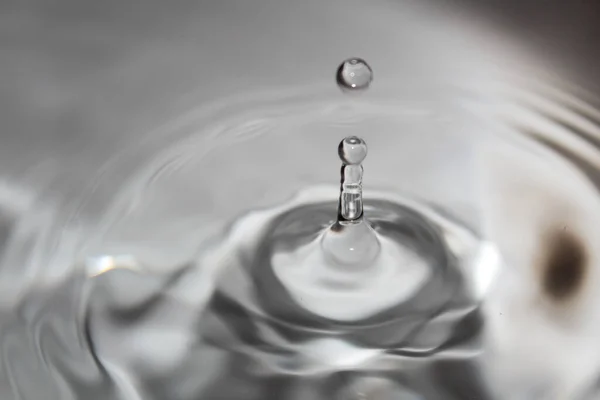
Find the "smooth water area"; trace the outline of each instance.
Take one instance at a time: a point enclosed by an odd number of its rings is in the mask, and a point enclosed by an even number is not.
[[[363,96],[264,94],[191,113],[153,133],[150,139],[111,157],[85,194],[74,198],[68,209],[31,234],[26,225],[6,246],[2,261],[5,274],[24,260],[24,238],[37,243],[27,260],[45,265],[57,275],[49,284],[26,278],[3,282],[4,307],[0,329],[2,352],[1,378],[18,399],[356,399],[504,399],[589,398],[600,369],[600,354],[595,343],[600,332],[600,295],[596,294],[598,249],[593,244],[600,231],[599,167],[600,112],[577,97],[552,88],[510,89],[497,85],[491,97],[472,90],[440,90],[437,99],[408,95],[409,101],[366,92]],[[342,213],[349,221],[364,216],[354,250],[374,238],[381,248],[371,255],[367,244],[362,263],[327,255],[336,233],[340,202],[338,142],[349,135],[364,138],[370,149],[361,178],[362,214],[353,206]],[[79,222],[93,211],[103,216],[91,227]],[[110,204],[95,202],[97,192],[113,192]],[[349,186],[348,205],[356,200],[356,186]]]

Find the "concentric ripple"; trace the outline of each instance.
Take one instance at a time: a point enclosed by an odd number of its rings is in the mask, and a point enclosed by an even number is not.
[[[36,215],[24,216],[3,206],[0,221],[11,233],[0,245],[3,285],[0,334],[0,386],[8,399],[241,399],[466,399],[543,398],[548,392],[574,398],[590,389],[600,370],[597,338],[600,333],[600,296],[597,292],[600,252],[593,240],[600,235],[600,111],[586,101],[558,89],[497,84],[475,90],[438,89],[435,99],[423,97],[423,88],[399,90],[409,101],[372,94],[348,100],[325,96],[259,95],[192,113],[167,125],[108,162],[88,192],[73,197],[69,204],[39,207]],[[471,262],[456,270],[457,288],[426,320],[403,315],[407,321],[390,330],[386,320],[373,320],[368,325],[329,324],[306,313],[297,321],[294,313],[282,314],[277,289],[240,276],[251,266],[262,271],[260,257],[240,258],[254,253],[264,230],[245,238],[236,227],[251,214],[279,210],[305,188],[331,184],[338,163],[330,154],[342,137],[356,134],[368,140],[370,155],[365,162],[365,200],[375,211],[384,209],[374,193],[384,193],[410,200],[475,238],[475,252],[455,235],[440,233],[451,254],[469,254]],[[335,206],[335,196],[318,200],[325,211]],[[28,269],[24,279],[11,280],[18,268]],[[55,276],[43,268],[56,263]],[[249,301],[259,294],[267,304]]]

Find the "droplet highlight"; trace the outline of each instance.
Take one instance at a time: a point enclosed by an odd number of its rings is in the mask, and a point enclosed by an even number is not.
[[[342,90],[349,91],[358,91],[367,89],[370,85],[373,79],[373,71],[366,61],[360,58],[350,58],[341,63],[337,70],[336,79],[337,84]]]

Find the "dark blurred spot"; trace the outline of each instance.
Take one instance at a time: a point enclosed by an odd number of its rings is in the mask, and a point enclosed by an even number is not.
[[[332,224],[330,228],[332,232],[338,233],[343,231],[344,227],[338,222]]]
[[[13,225],[14,220],[9,214],[4,212],[0,209],[0,256],[2,256],[10,236]]]
[[[560,302],[566,301],[578,293],[584,283],[588,265],[588,256],[584,244],[569,230],[562,229],[552,234],[548,242],[544,244],[546,253],[541,266],[542,270],[542,285],[544,293],[553,300]]]

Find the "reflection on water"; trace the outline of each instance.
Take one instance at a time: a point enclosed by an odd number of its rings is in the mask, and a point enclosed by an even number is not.
[[[333,399],[340,400],[520,400],[553,399],[592,400],[600,395],[595,385],[600,371],[600,334],[599,249],[594,240],[600,236],[600,110],[587,95],[546,76],[539,85],[524,56],[499,46],[503,40],[468,14],[447,15],[474,29],[467,34],[444,22],[443,10],[419,10],[408,2],[317,1],[287,2],[264,0],[261,7],[248,1],[147,3],[133,8],[121,1],[87,2],[63,0],[49,4],[36,0],[3,5],[0,15],[3,57],[0,101],[4,132],[0,139],[0,387],[1,400]],[[364,137],[371,152],[364,162],[365,209],[369,235],[400,244],[371,265],[344,264],[312,252],[336,216],[338,168],[335,148],[344,136]],[[364,55],[377,72],[377,85],[371,85],[372,69],[358,58],[341,64],[335,77],[340,88],[361,94],[343,98],[332,80],[331,67],[353,53]],[[529,27],[537,15],[517,10]]]
[[[447,112],[448,102],[404,104],[380,99],[311,102],[295,101],[240,107],[244,113],[206,122],[194,120],[150,144],[157,149],[139,158],[135,148],[113,162],[116,173],[132,159],[138,167],[118,188],[99,225],[84,233],[76,218],[93,204],[93,189],[70,213],[53,217],[51,228],[14,227],[17,205],[0,213],[5,292],[0,318],[0,385],[13,399],[309,399],[506,399],[587,398],[600,369],[600,355],[595,340],[600,331],[600,296],[596,290],[599,253],[592,240],[600,234],[598,111],[566,93],[510,90],[511,97],[491,104],[467,96]],[[312,190],[309,182],[335,182],[337,141],[355,130],[367,138],[371,153],[365,161],[365,214],[378,235],[393,237],[406,246],[397,268],[338,274],[320,271],[315,264],[281,264],[278,255],[294,249],[315,239],[336,217],[337,187],[328,184]],[[30,260],[58,266],[68,272],[43,285],[32,280],[10,280],[10,264],[33,245],[22,243],[26,236],[41,244]],[[421,260],[429,271],[425,283],[404,275],[409,260]],[[312,139],[329,135],[333,148],[313,148]],[[396,285],[400,294],[409,280],[415,285],[409,295],[388,296]],[[447,153],[461,151],[460,164],[448,165]],[[267,144],[281,150],[274,154],[258,151]],[[361,299],[369,287],[386,287]],[[197,126],[205,127],[210,134],[198,136]],[[285,172],[272,172],[276,165],[286,165]],[[314,155],[311,163],[300,163],[308,154]],[[216,176],[207,167],[221,166]],[[473,119],[454,118],[462,113]]]

